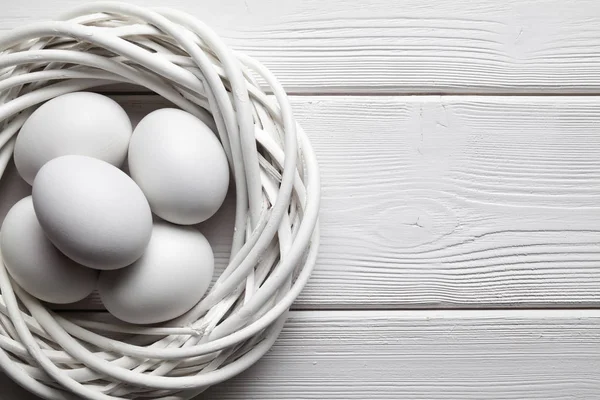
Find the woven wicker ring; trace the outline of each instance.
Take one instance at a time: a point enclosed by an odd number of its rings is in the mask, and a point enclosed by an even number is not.
[[[228,49],[214,32],[192,16],[170,9],[148,9],[127,4],[108,2],[82,5],[60,20],[17,28],[0,38],[0,177],[4,172],[13,152],[17,132],[36,106],[56,96],[112,83],[126,82],[143,86],[205,121],[213,119],[233,172],[236,189],[236,217],[229,263],[208,293],[192,310],[177,319],[158,326],[135,326],[112,320],[99,320],[91,313],[76,317],[52,311],[13,282],[0,261],[0,366],[12,379],[35,394],[46,399],[96,399],[137,398],[190,399],[210,386],[232,377],[251,366],[272,346],[284,324],[287,312],[310,276],[317,256],[320,185],[317,161],[306,135],[294,119],[285,91],[267,69],[251,58]],[[269,96],[261,88],[268,88]]]

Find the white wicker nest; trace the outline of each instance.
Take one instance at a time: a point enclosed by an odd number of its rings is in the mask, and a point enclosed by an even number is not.
[[[100,3],[81,6],[61,20],[18,28],[0,38],[0,122],[0,177],[12,155],[16,134],[35,106],[58,95],[116,82],[126,82],[144,86],[205,121],[213,118],[233,172],[236,188],[236,218],[230,262],[208,294],[187,315],[159,326],[145,327],[96,320],[91,313],[79,318],[53,312],[14,283],[0,262],[0,366],[12,379],[39,396],[48,399],[95,399],[140,398],[188,399],[248,368],[267,352],[281,331],[288,310],[308,279],[315,262],[318,244],[319,175],[315,155],[306,136],[294,119],[285,91],[270,72],[257,61],[227,48],[214,32],[192,16],[171,9],[148,9],[121,3]],[[275,96],[267,96],[256,79],[260,79]]]

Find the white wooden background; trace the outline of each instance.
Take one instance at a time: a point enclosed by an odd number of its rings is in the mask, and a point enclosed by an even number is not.
[[[296,115],[312,139],[321,164],[323,181],[322,248],[314,277],[297,302],[280,339],[265,358],[240,377],[209,390],[200,399],[600,399],[600,3],[596,0],[225,0],[138,0],[134,3],[177,7],[207,21],[234,47],[260,59],[279,76],[291,94]],[[21,0],[1,3],[0,31],[27,23],[51,18],[82,0]],[[227,253],[231,220],[226,209],[204,226],[222,266]],[[150,94],[120,94],[116,97],[128,110],[134,120],[165,103]],[[12,203],[27,193],[27,187],[13,173],[0,182],[0,217]],[[0,400],[34,399],[0,374]],[[82,306],[99,308],[93,298]]]

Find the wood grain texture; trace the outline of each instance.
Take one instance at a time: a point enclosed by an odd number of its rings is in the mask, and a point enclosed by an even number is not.
[[[566,1],[562,0],[408,0],[403,1],[375,0],[366,2],[361,0],[233,0],[192,2],[188,0],[170,0],[168,6],[186,11],[209,23],[230,45],[263,61],[283,82],[290,92],[313,92],[478,93],[533,92],[583,93],[598,92],[600,88],[600,2],[593,0]],[[30,22],[50,19],[78,4],[81,0],[22,0],[3,4],[0,27],[8,29]],[[165,6],[164,0],[129,0],[133,3],[151,6]]]
[[[540,306],[551,304],[597,306],[600,296],[600,98],[532,97],[344,97],[296,100],[296,114],[310,134],[322,167],[323,188],[322,229],[323,242],[319,265],[299,304],[306,307],[346,305],[351,308],[373,307]]]
[[[271,352],[252,369],[234,380],[210,390],[200,399],[411,399],[445,400],[452,399],[541,399],[548,400],[597,398],[600,391],[600,379],[597,372],[600,361],[600,314],[596,311],[527,311],[519,312],[501,311],[467,312],[372,312],[295,312]]]
[[[464,400],[487,399],[519,400],[524,399],[556,400],[595,399],[600,392],[598,369],[600,365],[600,312],[571,310],[557,311],[525,311],[385,311],[377,312],[311,311],[293,312],[280,337],[271,351],[251,369],[230,381],[210,389],[197,399],[324,399]],[[34,400],[31,396],[0,374],[0,400]]]
[[[313,141],[322,170],[322,245],[315,273],[296,304],[297,309],[379,308],[566,307],[596,307],[600,302],[600,97],[377,96],[321,97],[300,96],[292,98],[295,114]],[[218,271],[224,267],[228,256],[233,216],[233,194],[217,216],[201,226],[215,249]],[[118,97],[135,122],[151,110],[167,105],[157,96]],[[0,185],[0,193],[10,192],[14,201],[27,190],[19,186],[13,174]],[[90,300],[77,306],[89,307]],[[98,308],[97,300],[91,301],[92,307]]]

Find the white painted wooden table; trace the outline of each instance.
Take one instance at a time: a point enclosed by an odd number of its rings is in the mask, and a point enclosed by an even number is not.
[[[264,359],[237,379],[210,389],[201,399],[600,399],[600,73],[600,3],[596,0],[328,0],[232,0],[210,1],[174,0],[135,0],[140,5],[166,5],[188,11],[210,23],[234,47],[260,59],[280,77],[291,94],[295,113],[314,143],[323,171],[322,251],[312,280],[297,303],[282,336]],[[2,3],[0,30],[50,18],[82,0],[22,0]],[[222,266],[228,249],[231,220],[226,209],[204,226]],[[116,95],[135,119],[165,103],[151,95]],[[12,175],[0,182],[1,214],[28,189]],[[0,400],[34,399],[0,374]],[[79,306],[99,308],[93,299]]]

